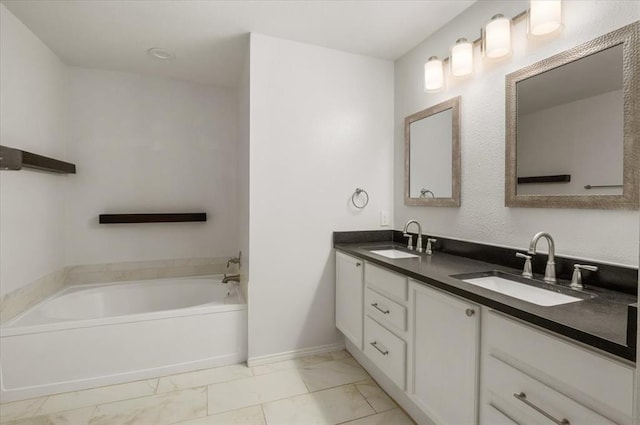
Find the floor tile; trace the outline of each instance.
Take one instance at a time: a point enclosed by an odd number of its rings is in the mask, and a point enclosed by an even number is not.
[[[340,351],[335,351],[330,353],[334,360],[339,360],[347,358],[352,358],[352,356],[345,350],[338,350]]]
[[[352,359],[346,359],[342,360],[336,360],[303,367],[299,371],[300,375],[311,392],[366,380],[369,377],[365,370]]]
[[[139,381],[78,391],[52,395],[44,402],[36,412],[36,415],[46,415],[51,413],[64,411],[129,399],[153,395],[156,389],[158,379],[151,379],[149,380]]]
[[[369,380],[361,382],[355,384],[356,387],[376,412],[383,412],[397,407],[394,401],[372,380]]]
[[[253,367],[254,375],[261,375],[278,371],[299,368],[328,361],[334,360],[330,353],[325,353],[327,354],[313,355],[300,358],[277,362],[267,364]]]
[[[38,409],[45,401],[47,397],[40,398],[4,403],[0,405],[0,422],[10,421],[33,416]]]
[[[129,425],[133,424],[140,425],[165,425],[206,416],[207,395],[206,387],[202,387],[129,400],[99,405],[88,425]]]
[[[175,425],[265,425],[266,423],[261,405],[257,405],[249,407],[222,413],[180,423]]]
[[[306,393],[307,388],[296,370],[277,372],[219,384],[209,385],[208,390],[208,414],[213,414],[241,408]]]
[[[160,378],[157,390],[157,393],[164,393],[188,388],[192,388],[244,378],[252,376],[252,369],[243,364],[234,365],[209,369],[168,376]]]
[[[268,425],[332,425],[373,414],[374,412],[364,398],[353,385],[338,387],[264,404],[263,408]]]
[[[64,412],[59,412],[48,415],[33,417],[7,423],[7,425],[87,425],[96,407],[94,406],[93,406],[72,410]]]
[[[345,423],[341,425],[416,425],[409,416],[400,409],[394,409],[381,413]]]

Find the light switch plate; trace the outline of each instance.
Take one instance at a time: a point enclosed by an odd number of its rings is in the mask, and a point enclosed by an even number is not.
[[[390,212],[382,210],[384,211],[380,211],[380,226],[389,226],[389,213]]]

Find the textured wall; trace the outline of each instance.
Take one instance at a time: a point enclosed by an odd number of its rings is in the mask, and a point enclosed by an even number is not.
[[[524,20],[514,26],[514,56],[498,63],[483,62],[476,53],[476,74],[469,79],[451,83],[445,91],[433,94],[424,93],[422,89],[423,64],[431,55],[448,56],[448,49],[459,37],[478,38],[481,25],[498,12],[511,17],[529,6],[526,1],[483,1],[477,3],[397,61],[395,71],[394,227],[401,228],[408,219],[415,218],[421,222],[426,233],[524,249],[535,232],[542,230],[549,231],[555,237],[557,254],[638,266],[639,211],[617,211],[509,208],[504,207],[505,101],[505,75],[509,73],[621,27],[640,18],[640,8],[636,1],[563,1],[565,29],[560,36],[547,40],[527,40]],[[403,204],[403,117],[457,95],[461,95],[462,190],[460,208],[409,207]]]

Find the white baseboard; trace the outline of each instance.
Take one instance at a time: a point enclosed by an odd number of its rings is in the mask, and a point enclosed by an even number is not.
[[[307,348],[290,351],[262,356],[252,357],[248,358],[247,363],[248,367],[252,367],[270,363],[298,358],[313,355],[321,354],[333,351],[339,351],[345,349],[344,341],[339,343],[331,344]]]

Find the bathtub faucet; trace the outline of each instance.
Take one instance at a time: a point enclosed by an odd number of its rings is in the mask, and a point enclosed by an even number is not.
[[[222,280],[220,281],[223,283],[227,283],[231,281],[234,281],[239,283],[240,279],[240,275],[238,274],[227,274],[225,273]]]
[[[238,267],[240,267],[241,263],[241,252],[240,250],[238,257],[234,257],[230,258],[227,262],[226,268],[229,269],[230,265],[233,264],[238,264]]]

